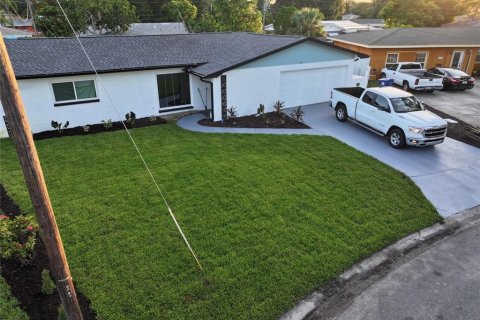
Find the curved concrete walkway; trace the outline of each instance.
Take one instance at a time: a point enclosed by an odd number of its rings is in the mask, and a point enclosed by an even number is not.
[[[442,216],[447,217],[467,209],[480,205],[480,190],[478,186],[480,179],[480,149],[476,148],[455,140],[447,138],[444,143],[433,147],[421,148],[408,148],[400,150],[391,148],[385,138],[376,135],[350,122],[342,123],[336,121],[333,110],[326,103],[304,106],[305,116],[305,123],[313,129],[261,129],[239,128],[222,128],[201,126],[197,122],[205,116],[199,114],[195,114],[187,116],[178,120],[177,124],[186,130],[209,133],[237,133],[260,134],[292,134],[325,135],[331,136],[357,149],[402,172],[413,180]]]

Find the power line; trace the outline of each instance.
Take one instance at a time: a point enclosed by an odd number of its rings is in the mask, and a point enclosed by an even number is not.
[[[133,138],[124,121],[121,121],[124,128],[127,134],[139,156],[152,181],[160,195],[172,219],[183,239],[189,250],[196,262],[200,270],[203,274],[203,269],[198,258],[189,243],[178,222],[161,189],[143,156],[138,146]],[[82,43],[77,33],[74,29],[59,0],[56,1],[60,8],[75,36],[79,44],[94,72],[102,88],[106,93],[108,98],[114,109],[119,119],[122,119],[119,112],[108,91],[105,87],[102,79],[96,69],[90,57]]]

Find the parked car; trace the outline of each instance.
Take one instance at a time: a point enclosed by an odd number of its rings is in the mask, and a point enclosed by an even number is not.
[[[420,63],[412,62],[403,62],[394,64],[387,68],[383,68],[381,72],[381,78],[392,78],[395,84],[399,85],[406,91],[411,89],[419,91],[433,92],[435,90],[439,90],[443,89],[443,78],[440,76],[426,71]]]
[[[475,83],[475,79],[466,73],[460,70],[451,68],[436,67],[428,70],[429,72],[443,77],[443,81],[444,89],[457,89],[461,90],[472,89]]]
[[[447,121],[425,109],[421,102],[413,95],[402,90],[392,87],[370,88],[350,87],[352,88],[334,88],[331,93],[330,106],[335,109],[337,120],[343,122],[348,119],[382,136],[387,136],[390,145],[394,148],[401,148],[406,145],[419,146],[427,146],[443,143],[447,130]]]

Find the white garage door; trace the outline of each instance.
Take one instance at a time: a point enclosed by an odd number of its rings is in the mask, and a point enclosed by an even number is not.
[[[286,71],[281,73],[280,82],[280,89],[279,96],[281,101],[285,101],[287,107],[292,107],[300,105],[305,105],[322,102],[327,102],[330,98],[330,92],[332,88],[345,86],[347,66],[337,66],[335,67],[321,68],[304,70]]]

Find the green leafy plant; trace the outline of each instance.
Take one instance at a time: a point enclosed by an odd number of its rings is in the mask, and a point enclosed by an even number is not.
[[[232,120],[236,119],[238,115],[237,112],[236,107],[233,106],[227,109],[227,120]]]
[[[2,214],[0,217],[0,257],[3,259],[9,259],[18,260],[23,265],[27,264],[31,261],[36,241],[36,237],[38,230],[38,226],[32,217],[23,215],[12,217]]]
[[[62,127],[62,122],[59,122],[61,123],[52,120],[51,122],[51,126],[57,130],[59,134],[62,134],[64,129],[66,129],[69,125],[69,121],[67,121]]]
[[[277,115],[281,115],[283,113],[285,106],[285,102],[281,102],[280,100],[277,100],[274,105],[274,111]]]
[[[257,115],[260,116],[265,119],[266,117],[265,108],[264,104],[260,104],[258,108],[257,109]]]
[[[65,310],[63,306],[63,304],[60,304],[58,311],[58,318],[56,319],[61,320],[68,320],[66,315]]]
[[[49,270],[47,269],[43,269],[42,273],[41,271],[42,287],[41,292],[46,295],[52,294],[55,291],[56,287],[55,283],[53,281],[50,276]]]
[[[155,122],[157,118],[155,115],[151,115],[149,118],[150,123],[151,122]]]
[[[84,126],[83,127],[83,131],[85,132],[89,132],[91,128],[90,125],[86,125]]]
[[[109,120],[102,120],[101,124],[102,123],[104,127],[104,128],[108,130],[108,129],[112,128],[113,124],[111,119],[107,119]]]
[[[303,115],[304,117],[304,110],[300,107],[302,106],[297,106],[294,110],[290,115],[290,117],[299,122],[304,122]]]
[[[133,111],[131,111],[125,115],[126,121],[126,123],[133,127],[135,125],[136,115]]]

